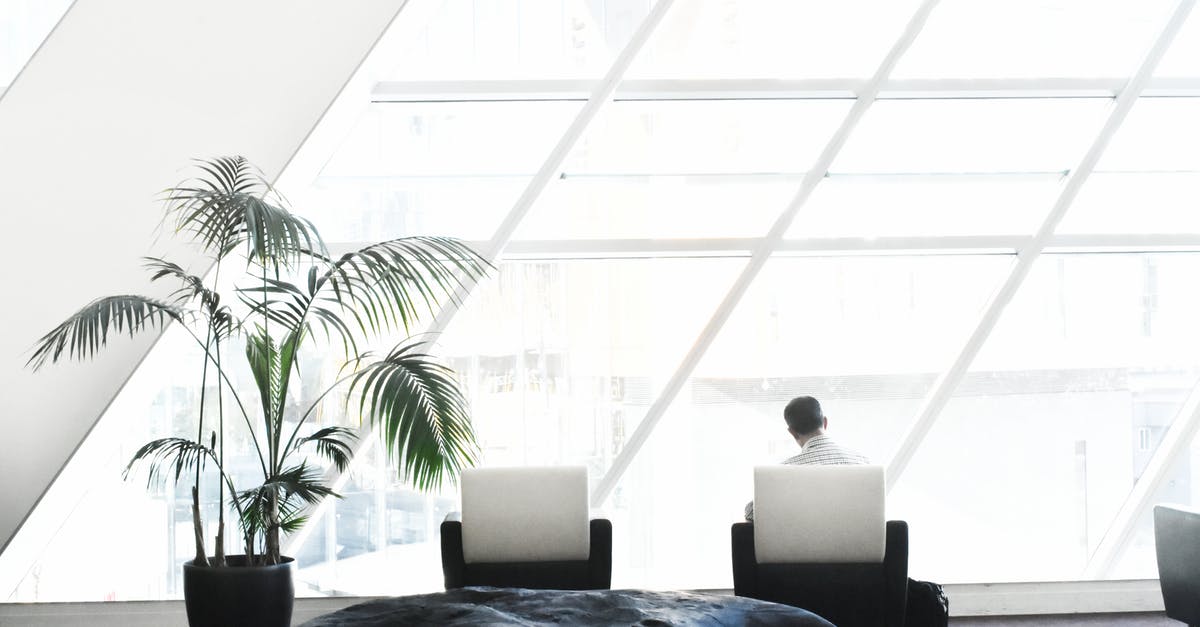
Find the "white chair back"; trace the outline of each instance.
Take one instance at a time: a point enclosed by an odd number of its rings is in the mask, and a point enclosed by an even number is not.
[[[881,563],[884,557],[886,537],[884,470],[881,466],[859,465],[776,465],[755,467],[754,540],[757,563]]]
[[[468,563],[588,560],[590,548],[590,536],[587,469],[582,466],[572,467],[524,467],[467,469],[462,476],[462,527],[464,560]]]

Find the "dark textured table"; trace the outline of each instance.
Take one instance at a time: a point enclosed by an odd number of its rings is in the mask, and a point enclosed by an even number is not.
[[[698,593],[625,590],[561,591],[480,587],[460,589],[440,593],[392,598],[362,603],[308,621],[301,627],[330,627],[339,626],[376,627],[410,625],[518,625],[530,627],[544,625],[616,626],[755,626],[833,627],[831,623],[814,614],[798,608],[729,595]]]

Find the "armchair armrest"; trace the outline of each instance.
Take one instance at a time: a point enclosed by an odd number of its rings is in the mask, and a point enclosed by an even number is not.
[[[588,566],[592,587],[596,589],[611,589],[612,557],[612,523],[606,519],[591,519],[589,523],[590,535],[590,542]]]
[[[886,521],[886,548],[884,561],[885,577],[885,615],[893,622],[889,624],[899,627],[903,626],[906,613],[908,576],[908,556],[909,550],[908,527],[906,521]]]
[[[731,541],[734,590],[736,596],[743,596],[754,597],[757,589],[757,565],[754,544],[754,526],[752,522],[742,522],[731,525]]]
[[[466,583],[466,569],[462,539],[462,522],[446,520],[441,524],[441,554],[445,589],[450,590],[465,587]]]

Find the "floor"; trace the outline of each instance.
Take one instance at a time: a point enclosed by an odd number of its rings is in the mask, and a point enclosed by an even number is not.
[[[1180,627],[1184,624],[1167,618],[1162,613],[1130,613],[1122,614],[1076,616],[995,617],[952,618],[949,624],[955,627],[1096,627],[1104,626],[1141,627]]]

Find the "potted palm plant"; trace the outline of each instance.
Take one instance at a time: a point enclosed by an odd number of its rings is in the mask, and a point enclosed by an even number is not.
[[[402,477],[419,489],[432,489],[474,462],[477,449],[465,401],[452,372],[427,353],[410,333],[418,318],[454,296],[461,284],[481,278],[491,266],[466,244],[450,238],[410,237],[379,242],[339,256],[331,256],[314,225],[286,209],[281,198],[245,158],[226,157],[197,162],[198,175],[165,192],[166,224],[194,241],[214,263],[210,274],[202,278],[163,258],[145,258],[153,281],[173,281],[176,288],[165,300],[136,295],[107,296],[91,302],[38,340],[28,364],[35,369],[63,359],[88,359],[106,346],[110,336],[162,329],[174,322],[194,339],[202,361],[196,437],[164,437],[145,444],[131,457],[125,477],[144,464],[150,485],[190,478],[196,555],[184,565],[185,598],[190,625],[289,625],[293,600],[292,558],[281,554],[280,536],[302,525],[307,508],[336,493],[327,484],[321,461],[343,472],[352,459],[357,431],[345,426],[314,427],[310,422],[315,410],[335,391],[346,394],[344,406],[378,433]],[[299,399],[293,384],[302,347],[321,343],[341,350],[343,366],[332,385],[309,398]],[[262,481],[238,487],[226,461],[226,418],[245,429]],[[218,503],[213,550],[209,553],[200,500],[202,480],[217,481]],[[406,339],[382,355],[359,352],[360,342],[401,331]],[[226,556],[225,513],[237,514],[242,553]],[[253,375],[251,395],[233,385],[233,367],[241,360]],[[232,283],[233,299],[223,294],[223,286]]]

